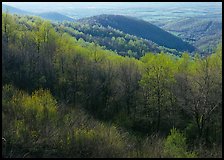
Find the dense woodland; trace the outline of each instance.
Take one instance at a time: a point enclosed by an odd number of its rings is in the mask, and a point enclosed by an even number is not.
[[[199,17],[195,18],[187,18],[177,22],[169,23],[162,27],[164,29],[173,33],[174,33],[183,39],[189,42],[195,46],[195,47],[204,52],[204,54],[210,54],[212,50],[213,52],[214,46],[215,46],[222,41],[222,20],[217,19],[215,20],[208,17]]]
[[[127,16],[117,15],[99,15],[101,16],[96,16],[89,18],[85,18],[82,20],[78,20],[82,22],[82,21],[87,22],[91,24],[100,24],[105,27],[110,26],[117,29],[129,34],[141,37],[152,41],[156,43],[161,46],[167,47],[168,48],[172,48],[176,49],[180,51],[189,51],[191,52],[195,50],[195,47],[194,47],[188,43],[164,30],[146,21],[139,19]]]
[[[97,41],[91,43],[65,32],[66,26],[60,25],[56,26],[45,20],[35,17],[11,15],[3,12],[2,17],[2,151],[3,157],[183,157],[222,157],[222,48],[221,43],[213,54],[203,58],[196,54],[192,56],[185,52],[180,56],[163,53],[147,53],[136,59],[131,56],[122,56],[97,44]]]
[[[100,45],[105,47],[105,49],[111,50],[119,54],[119,55],[133,57],[138,58],[138,59],[150,51],[156,53],[160,51],[161,50],[158,45],[157,45],[151,41],[143,39],[141,39],[135,36],[127,34],[124,33],[111,27],[106,28],[101,25],[93,25],[86,23],[87,24],[79,23],[64,22],[64,23],[60,24],[64,26],[63,28],[59,28],[57,24],[56,26],[55,24],[56,30],[60,30],[65,32],[78,39],[81,41],[83,40],[86,42],[93,42]]]

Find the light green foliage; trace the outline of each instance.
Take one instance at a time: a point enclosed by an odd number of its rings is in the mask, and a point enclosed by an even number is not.
[[[192,158],[196,157],[196,154],[192,152],[192,153],[187,151],[187,147],[186,140],[185,136],[177,130],[178,129],[172,128],[170,134],[165,141],[164,148],[164,150],[165,156],[175,158]]]
[[[175,79],[174,76],[176,72],[177,68],[176,61],[172,56],[167,55],[163,53],[154,55],[155,54],[149,53],[148,53],[141,59],[144,64],[144,71],[142,77],[140,81],[140,85],[143,89],[145,98],[145,104],[148,108],[147,110],[146,108],[146,113],[157,115],[157,123],[155,129],[159,130],[161,123],[161,117],[163,117],[163,115],[165,108],[167,109],[166,114],[171,109],[172,109],[174,101],[174,97],[172,91],[173,84],[175,83]]]
[[[172,57],[163,53],[155,55],[151,53],[149,53],[147,54],[142,59],[142,60],[144,63],[145,67],[145,71],[143,75],[143,77],[140,83],[144,86],[144,85],[151,84],[155,83],[156,86],[158,83],[162,83],[162,85],[165,85],[167,83],[173,83],[174,79],[174,74],[176,71],[175,59]],[[151,85],[147,85],[149,86]],[[159,87],[158,85],[157,87]]]
[[[20,117],[23,113],[24,112],[22,108],[21,109],[22,103],[21,105],[22,101],[21,101],[27,94],[22,91],[16,89],[14,86],[10,85],[4,85],[2,89],[2,94],[3,92],[2,99],[2,108],[3,112],[8,113],[9,113],[11,118],[15,118]]]
[[[31,113],[35,113],[37,115],[34,115],[36,120],[41,121],[45,120],[46,121],[51,121],[55,119],[56,118],[57,106],[56,107],[57,103],[56,100],[53,98],[50,92],[51,91],[41,89],[37,91],[36,91],[31,95],[33,96],[24,97],[22,101],[22,105],[27,113],[27,114]],[[44,118],[48,118],[46,119]]]
[[[86,46],[84,42],[93,42],[105,47],[105,48],[116,52],[120,55],[128,56],[132,57],[139,58],[144,55],[147,51],[159,51],[158,46],[154,43],[145,39],[144,40],[135,36],[127,34],[115,29],[108,26],[109,27],[104,27],[100,25],[92,25],[92,26],[77,22],[78,23],[72,23],[66,22],[65,24],[64,22],[64,27],[60,28],[63,31],[65,31],[75,38],[82,40],[82,46]],[[132,54],[128,54],[128,50],[132,51]],[[80,35],[80,31],[84,32],[84,34]]]
[[[37,17],[12,15],[3,13],[2,35],[2,57],[3,77],[2,114],[3,136],[7,141],[4,145],[4,156],[9,157],[145,157],[195,157],[194,153],[189,152],[186,143],[191,143],[189,149],[199,148],[197,144],[191,144],[198,142],[200,135],[206,143],[206,147],[213,143],[221,146],[222,130],[221,124],[222,114],[222,55],[221,46],[217,49],[216,53],[206,57],[192,56],[185,52],[180,58],[163,53],[149,53],[142,57],[148,50],[146,42],[131,35],[127,35],[111,28],[107,29],[101,26],[86,25],[82,26],[70,23],[66,25],[67,29],[61,24],[52,24]],[[166,135],[173,126],[186,132],[187,141],[184,135],[177,130],[173,129],[163,145],[163,136],[153,136],[155,132],[159,135]],[[94,36],[108,36],[108,41]],[[108,44],[113,49],[105,50]],[[142,59],[129,58],[134,56]],[[118,50],[117,54],[111,50]],[[112,124],[116,122],[117,128]],[[123,128],[129,133],[124,133]],[[196,137],[196,141],[191,140]]]
[[[74,137],[71,137],[67,139],[70,143],[69,143],[73,149],[76,148],[76,150],[80,152],[76,154],[80,156],[81,157],[122,157],[125,153],[125,146],[124,141],[122,138],[120,134],[115,127],[106,127],[105,125],[101,124],[97,124],[97,126],[93,129],[78,128],[74,130]]]
[[[24,134],[28,134],[29,130],[27,130],[27,127],[35,132],[36,131],[40,132],[39,131],[39,129],[43,127],[47,127],[47,125],[51,123],[54,124],[57,117],[57,103],[55,99],[54,99],[49,91],[41,89],[37,91],[33,92],[34,93],[30,96],[25,93],[14,88],[14,87],[10,85],[6,85],[4,86],[3,87],[3,103],[4,113],[10,112],[11,116],[12,117],[9,117],[16,121],[12,122],[11,122],[14,127],[15,125],[15,131],[17,139],[19,139]]]
[[[9,43],[13,42],[14,39],[15,41],[14,36],[17,34],[15,34],[16,32],[15,31],[17,30],[18,26],[16,22],[16,17],[11,15],[7,13],[3,13],[2,16],[2,32],[4,40],[6,40],[7,43]]]
[[[199,55],[195,55],[194,59],[191,59],[184,54],[180,61],[179,68],[177,78],[178,87],[180,92],[176,94],[176,96],[181,104],[186,113],[194,119],[194,122],[197,127],[197,137],[201,139],[206,137],[208,142],[208,134],[209,130],[215,126],[210,126],[211,122],[210,118],[214,115],[218,113],[221,109],[222,97],[221,99],[222,91],[221,92],[222,84],[222,80],[221,65],[222,63],[221,56],[219,56],[220,52],[218,50],[217,53],[211,55],[206,57],[200,58]]]
[[[193,62],[191,58],[188,53],[183,53],[181,57],[177,62],[178,64],[177,63],[178,67],[178,71],[182,73],[186,73],[185,74],[189,72],[189,65]]]
[[[25,142],[27,137],[26,138],[27,131],[27,127],[24,121],[25,120],[15,120],[14,124],[15,130],[14,129],[15,135],[14,133],[13,138],[14,142],[12,143],[23,143]]]

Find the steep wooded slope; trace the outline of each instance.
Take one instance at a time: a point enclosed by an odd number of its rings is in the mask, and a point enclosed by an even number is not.
[[[146,39],[150,40],[161,46],[168,47],[166,48],[176,49],[180,51],[187,51],[191,52],[195,50],[193,46],[179,38],[173,35],[154,25],[148,22],[134,18],[125,16],[117,15],[101,15],[99,16],[94,16],[92,17],[79,20],[80,22],[92,24],[100,24],[107,27],[108,26],[119,30],[132,35]]]

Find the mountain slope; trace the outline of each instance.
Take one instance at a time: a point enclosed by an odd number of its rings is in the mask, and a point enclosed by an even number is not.
[[[163,26],[163,29],[170,32],[175,34],[184,39],[193,45],[201,50],[212,51],[211,49],[216,47],[218,43],[220,43],[222,35],[222,24],[221,20],[219,20],[207,19],[199,17],[201,18],[193,18],[183,19],[183,20],[170,23]]]
[[[3,12],[7,12],[7,11],[12,14],[25,15],[31,15],[40,16],[40,17],[48,20],[61,22],[64,21],[73,21],[75,20],[71,18],[62,14],[55,12],[45,12],[38,14],[25,11],[11,6],[3,4],[2,6],[2,10]]]
[[[19,9],[8,5],[2,4],[2,10],[3,12],[7,12],[7,11],[12,14],[28,15],[34,15],[32,13]]]
[[[59,22],[66,21],[73,21],[75,20],[69,17],[56,12],[45,12],[38,15],[38,16],[42,17],[42,18],[54,21],[61,21]]]
[[[187,51],[191,52],[195,50],[193,46],[179,38],[148,22],[130,17],[118,15],[102,15],[98,16],[94,16],[92,17],[79,20],[79,21],[83,23],[96,24],[100,24],[105,27],[109,26],[129,34],[146,39],[150,40],[158,44],[158,45],[173,49],[176,49],[180,51]]]
[[[134,57],[138,59],[149,52],[156,53],[165,52],[163,53],[168,53],[176,55],[180,55],[181,53],[173,49],[162,47],[153,42],[149,40],[143,39],[139,37],[124,33],[110,27],[104,27],[101,25],[94,24],[90,25],[85,24],[78,22],[72,23],[74,22],[64,22],[60,25],[65,27],[62,27],[58,28],[56,25],[56,30],[61,30],[61,32],[65,32],[69,34],[77,39],[82,39],[87,42],[93,42],[102,46],[109,50],[111,50],[119,54],[119,55],[126,56]]]

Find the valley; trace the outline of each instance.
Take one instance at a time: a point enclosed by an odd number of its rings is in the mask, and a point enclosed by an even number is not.
[[[198,3],[197,8],[194,8],[194,4],[190,3],[181,3],[188,7],[186,8],[177,3],[169,3],[165,6],[159,3],[154,3],[151,5],[143,5],[145,2],[135,5],[131,3],[126,3],[125,7],[125,11],[119,10],[119,3],[114,3],[111,5],[108,3],[100,3],[92,8],[87,6],[91,6],[91,3],[86,2],[84,6],[82,3],[72,3],[72,5],[65,3],[61,4],[56,3],[56,5],[49,10],[43,6],[37,10],[42,10],[42,12],[36,12],[33,3],[29,6],[23,5],[22,9],[20,9],[3,4],[3,10],[6,10],[7,7],[12,9],[12,13],[23,14],[23,12],[26,14],[36,15],[55,22],[70,21],[77,22],[84,18],[90,19],[94,19],[93,15],[107,14],[109,16],[114,20],[118,22],[120,18],[113,19],[114,14],[114,13],[125,16],[128,20],[128,17],[137,18],[138,21],[123,22],[124,26],[134,24],[136,28],[140,27],[142,29],[137,29],[133,32],[129,32],[131,27],[124,33],[139,37],[147,40],[147,36],[144,32],[149,24],[147,22],[151,23],[159,28],[172,34],[172,35],[167,36],[155,32],[153,42],[162,47],[171,49],[175,49],[179,52],[188,51],[194,51],[201,54],[212,53],[216,47],[221,41],[222,33],[222,16],[221,11],[217,4],[219,2],[210,4],[202,3]],[[155,38],[159,35],[167,38],[164,40],[174,43],[168,45],[161,40],[165,38]],[[95,17],[108,25],[103,16],[95,16]],[[167,37],[177,36],[180,39],[176,41]],[[118,26],[112,26],[116,29],[121,29],[122,23]],[[135,34],[136,31],[142,31],[142,34]],[[60,9],[61,5],[62,6],[67,9],[64,10]],[[139,20],[144,20],[141,23],[145,22],[145,24],[141,24]],[[184,49],[184,44],[189,50]],[[96,13],[96,8],[100,8]],[[207,24],[211,24],[210,28]],[[154,33],[154,29],[150,31]],[[177,49],[178,45],[181,49]],[[177,44],[183,41],[182,44]],[[208,27],[206,31],[206,27]]]
[[[3,2],[2,7],[2,148],[2,157],[7,158],[222,158],[222,152],[222,24],[220,10],[220,3],[167,3],[163,2],[157,3],[150,2],[144,3],[121,2],[117,3],[101,3],[79,2],[75,3],[53,2],[42,3],[34,2]]]

